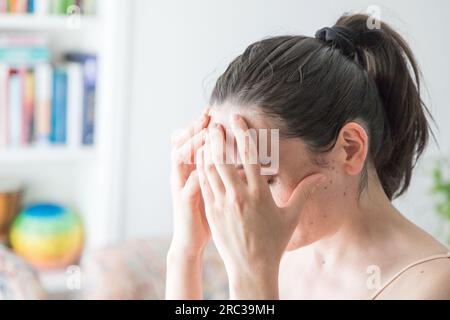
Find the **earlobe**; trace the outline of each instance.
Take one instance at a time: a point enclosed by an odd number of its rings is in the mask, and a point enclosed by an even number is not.
[[[343,126],[340,132],[336,143],[336,147],[340,148],[344,156],[342,160],[344,170],[350,175],[357,175],[363,170],[367,156],[369,143],[366,131],[361,125],[355,122],[350,122]]]

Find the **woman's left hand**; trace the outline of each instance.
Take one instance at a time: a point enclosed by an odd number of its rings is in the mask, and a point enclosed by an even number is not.
[[[241,178],[235,164],[225,164],[225,134],[221,125],[216,125],[209,129],[205,144],[197,153],[197,166],[200,184],[205,203],[205,211],[214,242],[223,260],[229,277],[230,287],[230,297],[236,299],[278,299],[278,272],[280,260],[298,222],[300,214],[308,199],[325,177],[321,174],[313,174],[301,181],[293,193],[285,207],[278,207],[274,201],[265,177],[261,174],[259,161],[247,161],[256,157],[249,152],[256,149],[256,142],[249,138],[247,124],[242,117],[235,115],[232,120],[232,127],[245,175],[245,179]]]

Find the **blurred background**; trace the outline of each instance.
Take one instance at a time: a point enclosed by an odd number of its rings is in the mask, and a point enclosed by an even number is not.
[[[135,239],[157,239],[171,235],[171,204],[169,184],[170,134],[196,117],[206,105],[214,82],[231,60],[253,42],[266,37],[284,34],[301,34],[313,36],[319,28],[332,25],[345,12],[369,13],[389,23],[406,38],[416,56],[424,77],[424,99],[436,120],[435,133],[438,144],[432,142],[416,170],[409,192],[394,202],[406,216],[443,242],[448,244],[450,233],[450,113],[447,94],[450,87],[449,33],[450,4],[447,0],[415,1],[320,0],[316,1],[290,0],[215,0],[169,1],[141,0],[0,0],[0,235],[4,245],[31,265],[47,293],[67,290],[68,265],[77,265],[79,257],[103,248]]]

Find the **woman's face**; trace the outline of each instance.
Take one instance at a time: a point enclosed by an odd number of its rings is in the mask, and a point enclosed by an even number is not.
[[[351,193],[346,184],[345,174],[340,169],[333,157],[333,150],[320,158],[309,151],[300,138],[282,138],[279,143],[279,164],[277,173],[265,176],[274,200],[278,207],[286,206],[293,192],[300,182],[308,176],[317,173],[324,173],[329,179],[311,197],[301,215],[298,223],[286,250],[292,250],[312,243],[318,240],[331,235],[336,231],[342,218],[338,216],[337,209]],[[212,108],[210,112],[211,118],[211,123],[220,123],[230,135],[230,116],[235,113],[242,115],[246,120],[251,129],[279,129],[272,125],[270,119],[259,114],[252,108],[238,108],[231,106],[224,105],[217,108]]]

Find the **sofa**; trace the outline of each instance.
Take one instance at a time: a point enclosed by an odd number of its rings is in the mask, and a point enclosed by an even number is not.
[[[0,249],[0,299],[43,299],[52,298],[62,299],[66,298],[81,299],[104,299],[125,300],[164,299],[166,255],[169,244],[169,238],[150,238],[148,239],[136,239],[105,247],[85,254],[80,261],[79,268],[81,275],[81,285],[69,295],[53,296],[43,289],[36,271],[20,258],[4,247]],[[214,246],[210,244],[205,251],[203,276],[204,280],[204,299],[228,299],[228,282],[223,264]]]

